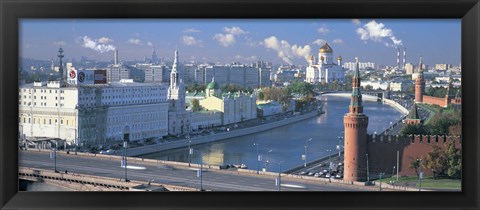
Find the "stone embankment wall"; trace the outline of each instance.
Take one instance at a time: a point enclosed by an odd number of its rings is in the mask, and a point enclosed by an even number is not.
[[[176,140],[171,142],[157,144],[138,147],[133,148],[129,148],[127,154],[129,156],[137,156],[152,153],[174,149],[183,147],[187,147],[189,144],[189,140],[191,141],[191,145],[201,144],[242,136],[260,132],[279,127],[290,124],[317,116],[318,114],[315,110],[315,112],[308,113],[301,115],[284,119],[279,121],[259,125],[252,127],[244,128],[236,130],[231,130],[227,132],[218,133],[210,135],[189,138],[189,139]]]

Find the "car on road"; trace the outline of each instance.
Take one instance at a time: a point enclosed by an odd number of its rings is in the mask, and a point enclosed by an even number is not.
[[[304,175],[307,174],[307,171],[302,171],[298,174],[300,175]]]
[[[343,175],[339,174],[338,174],[334,177],[336,178],[340,178],[338,179],[343,178]]]
[[[311,170],[308,174],[309,176],[313,176],[315,173],[312,171]]]
[[[314,177],[320,177],[321,176],[320,173],[316,173],[315,172]]]
[[[327,173],[325,176],[326,178],[330,178],[331,176],[331,175]]]

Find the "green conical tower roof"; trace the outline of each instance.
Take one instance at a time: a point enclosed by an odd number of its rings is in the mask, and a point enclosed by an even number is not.
[[[407,117],[407,119],[421,119],[418,113],[416,103],[413,103],[413,106],[409,113]]]
[[[214,77],[212,77],[212,82],[211,82],[207,85],[207,89],[219,89],[219,87],[218,82],[217,84],[214,80]]]

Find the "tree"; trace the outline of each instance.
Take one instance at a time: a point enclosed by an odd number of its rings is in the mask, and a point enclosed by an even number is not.
[[[445,154],[446,159],[447,175],[451,178],[457,179],[461,178],[462,162],[462,160],[461,151],[455,147],[455,142],[453,141],[447,141],[445,147],[446,147]]]
[[[258,97],[260,100],[264,100],[264,95],[263,91],[261,91],[258,93]]]
[[[192,111],[200,111],[201,109],[201,105],[200,107],[199,100],[197,99],[192,99]]]
[[[416,176],[419,176],[419,172],[420,164],[418,160],[417,159],[413,159],[411,158],[410,164],[410,168],[414,169],[416,174],[418,175]]]
[[[428,153],[425,162],[426,160],[426,167],[432,170],[433,174],[433,179],[435,180],[436,175],[443,174],[446,169],[446,163],[445,154],[438,145],[433,145],[433,150]]]
[[[428,130],[426,129],[424,125],[420,124],[406,124],[402,129],[400,132],[401,135],[408,135],[412,134],[419,135],[424,135],[429,134]]]

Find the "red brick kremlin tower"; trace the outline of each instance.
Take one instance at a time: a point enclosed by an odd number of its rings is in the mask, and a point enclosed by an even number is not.
[[[355,181],[363,181],[367,179],[367,156],[366,158],[367,150],[367,137],[368,117],[363,113],[362,98],[360,90],[360,78],[358,58],[356,58],[356,67],[352,81],[352,89],[351,102],[349,106],[349,112],[344,117],[345,140],[344,169],[344,180]]]
[[[422,103],[423,101],[423,95],[425,92],[425,82],[423,76],[423,68],[422,57],[420,57],[419,70],[419,75],[416,79],[415,82],[415,103]]]

